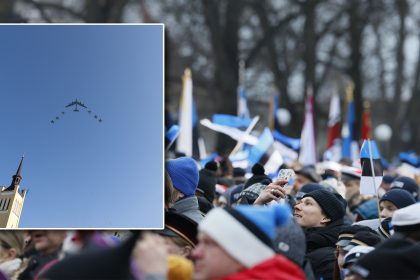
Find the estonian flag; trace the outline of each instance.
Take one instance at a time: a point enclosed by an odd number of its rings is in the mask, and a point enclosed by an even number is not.
[[[371,140],[364,140],[361,149],[360,153],[360,157],[362,169],[362,174],[360,184],[360,194],[371,194],[376,195],[379,187],[382,181],[383,173],[381,162],[381,158],[375,141]]]
[[[246,128],[251,124],[252,120],[252,119],[245,117],[240,117],[232,115],[224,114],[214,114],[212,118],[212,122],[215,124],[222,125],[230,127],[239,128]]]
[[[269,128],[265,128],[263,132],[259,138],[258,144],[254,146],[250,149],[249,154],[248,161],[252,167],[255,163],[259,163],[263,165],[266,172],[269,174],[277,172],[280,167],[284,162],[283,158],[280,152],[276,148],[274,139],[272,134]]]
[[[165,136],[165,148],[167,152],[178,136],[180,131],[180,129],[178,125],[173,125],[166,131]]]

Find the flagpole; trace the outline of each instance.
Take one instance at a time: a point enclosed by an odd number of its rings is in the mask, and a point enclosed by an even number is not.
[[[250,124],[244,133],[244,135],[243,137],[251,132],[253,128],[254,128],[256,124],[259,120],[259,116],[255,116]],[[243,144],[243,139],[239,140],[236,145],[230,154],[229,157],[233,155],[240,149]]]
[[[368,139],[368,145],[370,161],[372,174],[374,190],[375,195],[376,193],[377,201],[378,217],[380,224],[381,222],[380,212],[379,201],[379,197],[376,186],[375,173],[373,163],[373,158],[371,146],[371,141],[372,140]]]

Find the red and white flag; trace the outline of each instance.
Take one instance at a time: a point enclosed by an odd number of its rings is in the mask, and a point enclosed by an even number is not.
[[[303,165],[314,165],[317,160],[316,154],[315,135],[314,123],[313,104],[313,100],[312,89],[309,89],[307,98],[305,106],[305,117],[303,126],[301,134],[301,143],[299,155],[299,162]]]

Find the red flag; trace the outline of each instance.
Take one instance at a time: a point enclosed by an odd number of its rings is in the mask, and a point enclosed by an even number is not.
[[[372,139],[372,132],[370,110],[370,105],[368,101],[365,101],[364,103],[362,117],[362,126],[361,139],[362,141],[366,139]]]

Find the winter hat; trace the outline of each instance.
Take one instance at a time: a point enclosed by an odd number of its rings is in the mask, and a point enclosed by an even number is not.
[[[252,170],[253,176],[249,178],[246,182],[244,186],[244,190],[245,189],[254,184],[263,181],[268,182],[267,184],[271,183],[273,181],[266,175],[265,174],[265,170],[263,166],[261,164],[257,163],[252,167]]]
[[[414,204],[416,202],[413,197],[412,197],[408,191],[401,189],[396,189],[394,188],[385,193],[382,197],[379,202],[380,203],[383,201],[389,201],[395,205],[398,209]]]
[[[195,221],[184,215],[173,211],[165,211],[165,225],[164,229],[160,231],[156,231],[158,234],[169,237],[179,237],[193,247],[198,243],[197,238],[197,229],[198,225]]]
[[[199,171],[199,179],[197,189],[197,191],[201,192],[206,199],[211,203],[213,202],[215,195],[215,186],[217,182],[216,177],[216,175],[214,171],[204,168]]]
[[[359,232],[364,231],[373,232],[375,231],[366,226],[358,225],[350,225],[348,226],[343,226],[340,232],[339,233],[338,240],[336,244],[337,246],[344,247],[348,245],[353,238],[356,233]]]
[[[420,203],[416,203],[416,204],[411,205],[398,210],[394,212],[394,214],[392,218],[392,223],[393,227],[396,232],[403,232],[420,231]]]
[[[276,253],[281,254],[285,256],[290,260],[296,263],[297,265],[302,266],[304,262],[306,251],[306,239],[305,234],[303,230],[296,222],[292,220],[289,224],[277,228],[276,236],[274,244],[274,248]]]
[[[184,157],[170,160],[166,161],[166,169],[172,181],[174,188],[186,196],[190,196],[194,195],[198,184],[199,179],[199,175],[198,168],[195,162],[192,158]]]
[[[299,200],[303,198],[304,195],[312,191],[317,190],[323,189],[325,188],[321,185],[316,183],[309,183],[302,186],[302,187],[297,193],[295,197],[295,198]]]
[[[420,245],[408,240],[400,238],[391,238],[378,246],[375,249],[358,260],[350,269],[354,273],[361,276],[364,279],[410,279],[417,280],[420,270]]]
[[[267,186],[267,185],[260,183],[255,183],[246,189],[242,191],[239,195],[239,199],[237,199],[241,201],[241,204],[253,204],[260,194],[262,190],[264,190]]]
[[[304,166],[304,167],[300,169],[295,171],[296,174],[303,176],[307,178],[313,182],[316,183],[322,180],[321,176],[317,174],[315,169],[314,166],[308,165],[309,166]]]
[[[347,203],[341,195],[334,193],[332,193],[324,189],[316,190],[308,193],[303,196],[306,197],[312,197],[320,206],[326,215],[333,221],[343,218],[345,214]]]
[[[291,210],[286,204],[276,204],[268,207],[261,206],[240,205],[234,208],[216,208],[209,212],[199,225],[199,231],[208,235],[224,249],[229,254],[240,263],[248,268],[252,267],[274,256],[275,254],[273,243],[276,233],[276,227],[287,224],[291,219]]]
[[[419,192],[419,186],[414,179],[408,177],[402,176],[395,178],[394,180],[391,184],[391,189],[397,188],[401,188],[407,191],[413,196],[415,200],[418,200]]]
[[[384,175],[382,179],[382,182],[389,184],[390,184],[394,181],[396,177],[394,176],[388,175]]]
[[[343,250],[350,251],[353,247],[358,246],[371,246],[373,247],[378,244],[381,240],[378,234],[367,231],[362,231],[356,233],[350,242]]]
[[[374,250],[375,248],[371,246],[365,246],[357,245],[359,246],[355,246],[345,255],[344,260],[343,268],[348,268],[349,265],[353,264],[362,256]]]
[[[215,161],[210,161],[206,163],[204,167],[207,170],[214,171],[212,172],[217,172],[218,168],[218,163]]]

